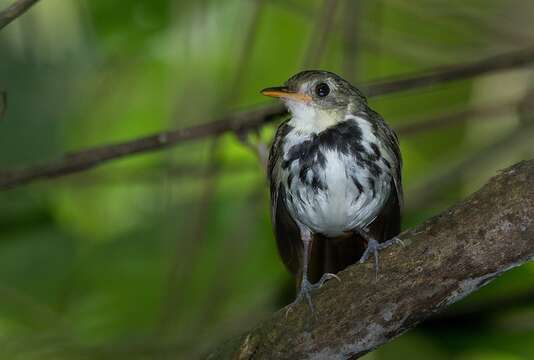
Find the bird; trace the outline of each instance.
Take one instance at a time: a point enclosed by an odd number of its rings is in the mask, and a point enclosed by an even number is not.
[[[402,161],[398,138],[382,117],[369,106],[366,98],[358,88],[334,73],[321,70],[306,70],[292,76],[282,86],[265,88],[260,94],[281,99],[291,116],[279,125],[270,149],[267,172],[270,188],[271,220],[279,254],[287,268],[296,278],[297,296],[289,308],[305,299],[313,313],[312,291],[322,286],[326,281],[337,277],[336,273],[357,262],[364,263],[369,256],[374,256],[374,275],[378,277],[379,251],[395,243],[403,243],[396,237],[400,231],[403,196],[401,176]]]

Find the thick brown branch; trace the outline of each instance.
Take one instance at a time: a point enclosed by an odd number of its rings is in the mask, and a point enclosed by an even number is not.
[[[31,7],[40,0],[18,0],[8,7],[0,12],[0,30],[19,17],[23,14]]]
[[[106,145],[89,149],[75,153],[53,162],[17,170],[0,172],[0,189],[4,189],[27,183],[37,179],[58,177],[89,169],[111,160],[139,153],[158,150],[176,145],[181,142],[219,134],[229,131],[239,132],[255,129],[285,113],[285,109],[280,105],[274,105],[258,109],[231,114],[211,122],[185,129],[167,131],[122,143]],[[423,74],[398,80],[385,81],[372,84],[363,87],[365,93],[375,96],[439,84],[444,82],[469,78],[475,76],[525,65],[534,62],[534,48],[502,55],[471,63],[443,68]]]
[[[284,308],[255,329],[232,341],[222,348],[210,355],[209,359],[355,359],[398,336],[424,320],[486,284],[504,272],[534,258],[534,160],[522,162],[502,172],[476,193],[457,205],[400,236],[407,246],[393,246],[381,252],[381,271],[376,281],[371,263],[353,265],[339,274],[342,282],[331,281],[313,296],[317,318],[313,318],[305,304],[298,305],[286,318]]]

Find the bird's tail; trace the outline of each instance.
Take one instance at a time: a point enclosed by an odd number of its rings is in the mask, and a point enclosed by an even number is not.
[[[318,281],[324,273],[336,273],[355,263],[359,260],[366,248],[366,241],[360,236],[356,234],[351,234],[350,236],[335,238],[327,238],[321,235],[317,235],[314,239],[310,262],[308,275],[311,282],[314,283]]]

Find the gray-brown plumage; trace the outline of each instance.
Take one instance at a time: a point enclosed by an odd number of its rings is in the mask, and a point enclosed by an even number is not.
[[[306,298],[311,306],[310,290],[320,286],[337,272],[359,260],[364,261],[371,253],[375,258],[375,268],[378,268],[378,250],[390,244],[392,238],[400,232],[400,210],[402,205],[401,158],[397,137],[381,116],[368,107],[365,97],[352,85],[333,73],[322,71],[304,71],[290,78],[283,87],[263,89],[262,94],[280,98],[289,109],[292,117],[279,126],[270,152],[268,172],[271,192],[271,216],[280,255],[287,267],[296,278],[299,290],[296,302]]]

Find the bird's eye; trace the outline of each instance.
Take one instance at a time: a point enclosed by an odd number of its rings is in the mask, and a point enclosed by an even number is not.
[[[325,97],[330,93],[330,89],[328,85],[325,83],[321,83],[316,86],[315,91],[318,97]]]

